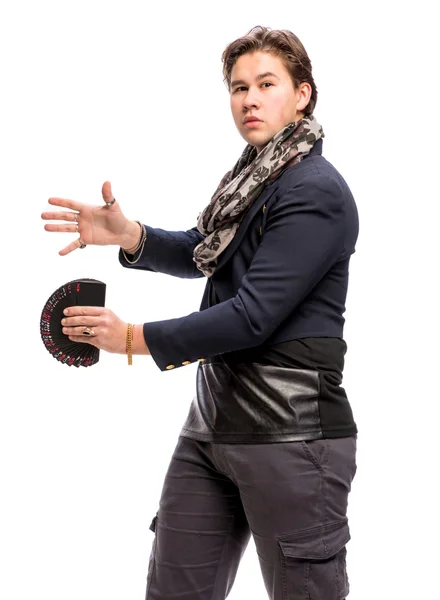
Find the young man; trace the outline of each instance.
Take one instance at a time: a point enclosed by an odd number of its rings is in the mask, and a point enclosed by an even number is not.
[[[115,244],[121,247],[119,258],[122,266],[190,278],[208,277],[200,310],[184,317],[130,326],[105,307],[72,307],[63,321],[64,333],[76,341],[85,341],[110,352],[149,354],[164,372],[199,360],[195,396],[166,474],[159,509],[150,527],[155,533],[147,580],[147,600],[162,600],[176,598],[222,600],[228,595],[251,533],[255,542],[268,595],[273,600],[341,600],[349,594],[345,546],[350,538],[347,516],[348,496],[356,469],[356,427],[345,391],[341,386],[346,347],[343,332],[349,261],[358,236],[358,215],[353,197],[341,174],[321,156],[323,131],[313,115],[317,97],[310,61],[300,40],[290,32],[257,27],[225,48],[223,62],[234,122],[247,144],[239,160],[223,178],[193,230],[169,232],[126,219],[114,198],[108,181],[103,185],[104,206],[89,206],[76,201],[53,198],[48,202],[77,212],[43,213],[43,218],[67,221],[64,225],[46,225],[47,231],[77,231],[80,237],[60,252],[64,254],[91,244]]]

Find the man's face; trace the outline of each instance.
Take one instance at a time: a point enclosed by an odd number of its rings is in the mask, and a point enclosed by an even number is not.
[[[240,56],[235,63],[231,72],[231,79],[230,100],[233,117],[238,130],[246,142],[256,147],[259,153],[274,136],[289,123],[300,120],[303,116],[301,112],[307,105],[310,98],[311,89],[309,84],[303,82],[296,91],[290,76],[280,58],[269,53],[259,51]],[[244,120],[249,117],[257,117],[259,121],[245,123]]]

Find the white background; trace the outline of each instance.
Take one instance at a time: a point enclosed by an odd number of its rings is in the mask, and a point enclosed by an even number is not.
[[[64,1],[14,2],[3,2],[0,14],[0,166],[1,316],[0,493],[0,599],[7,600],[34,598],[49,600],[143,600],[152,535],[148,528],[157,509],[163,478],[194,392],[196,364],[161,373],[150,357],[137,356],[128,368],[125,356],[102,353],[98,364],[89,369],[62,366],[46,352],[39,335],[39,321],[43,304],[54,290],[73,278],[92,277],[107,282],[106,305],[123,319],[135,323],[182,316],[198,309],[204,280],[187,281],[121,268],[115,248],[90,248],[61,258],[57,252],[75,236],[45,233],[41,217],[50,196],[62,196],[98,204],[102,182],[109,179],[126,215],[154,226],[174,230],[191,228],[224,174],[234,164],[245,145],[234,126],[221,73],[221,54],[227,44],[257,24],[293,30],[302,40],[312,60],[319,98],[315,114],[325,129],[324,155],[343,173],[357,200],[361,226],[356,255],[352,257],[345,335],[348,346],[344,381],[359,429],[358,472],[353,485],[349,513],[352,537],[347,549],[352,600],[438,598],[438,349],[438,154],[438,35],[433,2],[219,2]],[[266,596],[252,541],[243,559],[230,599],[263,600]]]

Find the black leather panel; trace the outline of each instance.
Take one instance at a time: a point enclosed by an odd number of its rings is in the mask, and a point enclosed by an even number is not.
[[[313,439],[322,437],[320,422],[318,401],[320,388],[319,371],[310,369],[297,369],[261,364],[255,362],[234,364],[228,363],[221,359],[209,360],[199,364],[197,375],[197,395],[192,404],[181,435],[197,433],[201,439],[214,433],[216,438],[222,434],[226,437],[246,436],[247,441],[258,440],[263,436],[282,440]]]

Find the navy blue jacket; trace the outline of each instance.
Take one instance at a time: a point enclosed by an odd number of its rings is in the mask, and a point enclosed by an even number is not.
[[[207,282],[199,311],[177,318],[144,323],[144,336],[153,359],[161,370],[172,369],[210,356],[262,345],[268,345],[308,337],[343,337],[344,316],[350,257],[354,252],[359,228],[357,208],[350,189],[341,175],[322,155],[322,140],[318,140],[309,155],[299,163],[288,168],[274,181],[267,185],[246,214],[232,242],[219,257],[217,269]],[[139,261],[133,266],[119,252],[119,260],[123,266],[168,274],[183,278],[206,277],[197,269],[193,259],[193,249],[204,238],[196,227],[187,231],[172,232],[146,226],[147,239]]]

